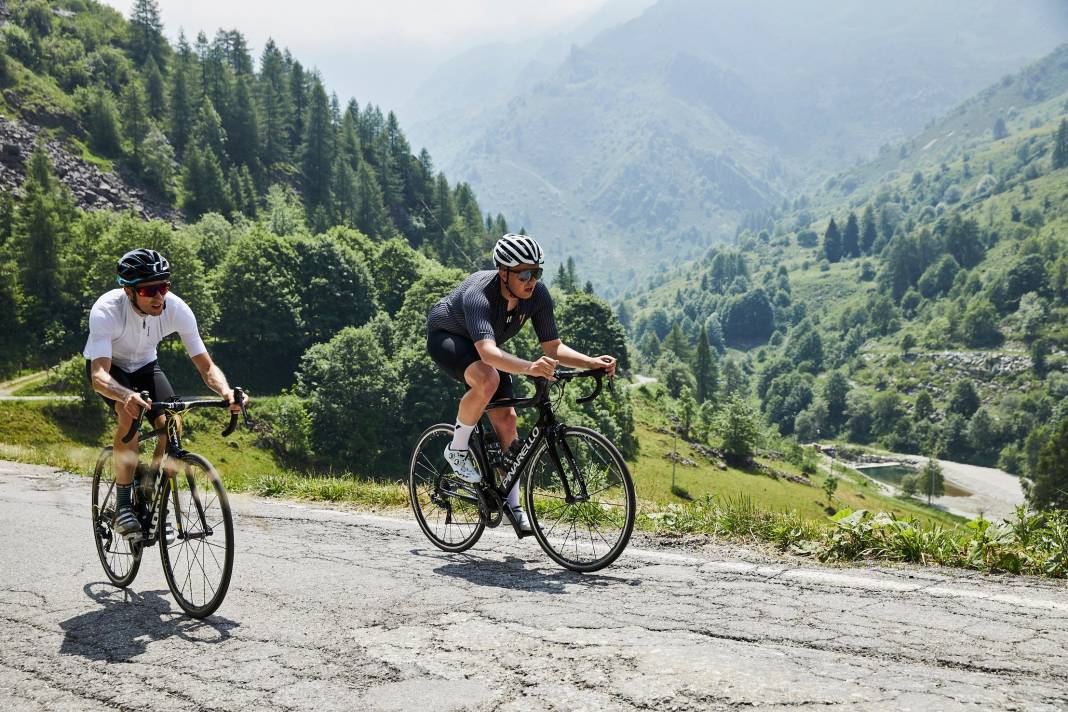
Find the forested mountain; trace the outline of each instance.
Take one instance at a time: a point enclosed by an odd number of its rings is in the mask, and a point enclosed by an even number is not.
[[[780,204],[783,198],[872,153],[881,145],[909,135],[965,97],[1050,50],[1068,34],[1068,20],[1062,3],[1043,0],[1011,6],[993,2],[905,3],[746,3],[734,1],[662,0],[638,17],[573,50],[552,76],[510,102],[490,127],[468,141],[448,170],[470,181],[481,194],[547,241],[554,253],[570,253],[607,288],[615,288],[665,255],[692,255],[731,235],[745,213]],[[462,122],[450,125],[457,134],[468,130]]]
[[[618,308],[643,368],[659,373],[678,396],[685,387],[719,395],[734,391],[757,396],[765,420],[781,434],[803,442],[828,437],[985,464],[1032,476],[1031,499],[1038,506],[1066,505],[1068,463],[1059,454],[1068,444],[1068,81],[1068,45],[1017,74],[1006,77],[874,161],[832,178],[819,190],[784,207],[749,215],[733,246],[714,247],[691,263],[661,273],[626,293]],[[701,364],[696,353],[710,348],[721,356]]]
[[[234,382],[261,394],[287,393],[260,409],[259,443],[292,467],[398,474],[405,465],[405,447],[430,422],[453,417],[460,390],[431,362],[424,346],[427,309],[475,267],[490,267],[489,244],[508,228],[503,215],[483,216],[471,188],[435,172],[428,152],[414,155],[395,117],[370,104],[341,103],[296,59],[270,41],[259,58],[258,72],[240,31],[229,30],[172,47],[164,40],[156,0],[136,0],[130,21],[92,2],[23,0],[0,6],[0,81],[5,125],[20,128],[12,136],[37,136],[37,145],[4,147],[5,180],[16,174],[21,184],[0,194],[0,375],[62,363],[55,378],[78,391],[88,389],[80,351],[86,339],[88,309],[100,294],[115,287],[115,260],[133,247],[154,247],[172,260],[174,291],[192,307],[212,354]],[[86,210],[86,194],[67,185],[84,179],[83,163],[139,184],[164,204],[174,200],[188,221],[173,224],[130,211]],[[606,303],[590,293],[557,292],[557,321],[568,342],[597,353],[624,351],[622,329]],[[572,406],[572,419],[600,425],[632,455],[636,449],[628,400],[624,395],[595,405]],[[162,343],[160,359],[179,392],[203,391],[176,338]],[[79,420],[98,418],[104,405],[88,392]]]
[[[239,30],[220,31],[211,39],[201,32],[191,44],[183,35],[174,48],[164,38],[158,8],[153,0],[137,0],[128,23],[117,12],[93,2],[21,0],[0,4],[0,110],[4,123],[4,190],[0,204],[0,244],[6,272],[2,301],[16,305],[17,336],[0,371],[21,363],[39,363],[73,348],[81,336],[86,294],[73,265],[87,258],[94,235],[81,234],[90,225],[100,231],[103,220],[77,215],[74,208],[124,203],[103,199],[124,182],[137,187],[148,202],[179,207],[189,221],[212,213],[236,225],[294,215],[292,225],[273,225],[279,235],[300,229],[316,235],[336,226],[351,228],[380,243],[399,236],[409,248],[444,264],[468,267],[484,264],[489,243],[508,228],[502,215],[483,216],[472,189],[465,183],[450,184],[425,150],[415,156],[394,114],[385,114],[373,103],[341,102],[327,91],[318,76],[270,40],[255,62]],[[228,244],[200,249],[204,269],[214,268]],[[30,214],[32,200],[48,201],[39,215]],[[146,212],[179,220],[179,215],[159,209]],[[48,176],[47,162],[61,169],[57,179]],[[35,135],[45,155],[33,156]],[[79,185],[95,174],[100,185]],[[32,313],[48,313],[47,324]],[[39,272],[50,272],[45,285]],[[34,344],[50,344],[43,352]]]

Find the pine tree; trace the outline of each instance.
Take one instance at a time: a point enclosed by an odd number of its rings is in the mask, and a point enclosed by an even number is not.
[[[294,61],[291,66],[289,77],[289,93],[292,109],[290,125],[290,150],[293,155],[298,154],[305,135],[305,115],[308,99],[308,80],[302,66],[298,61]]]
[[[842,252],[844,257],[860,257],[860,231],[858,221],[856,215],[851,211],[848,217],[846,226],[842,238]]]
[[[23,196],[18,206],[14,222],[14,244],[22,293],[25,299],[22,321],[30,327],[32,343],[50,350],[58,346],[56,336],[62,336],[60,324],[68,292],[64,288],[60,254],[68,235],[68,227],[74,218],[73,203],[68,192],[55,178],[48,155],[42,144],[38,144],[30,158],[26,178],[22,185]]]
[[[123,116],[124,132],[130,143],[130,153],[134,164],[140,171],[142,168],[142,146],[151,128],[147,112],[145,95],[139,80],[132,77],[130,82],[126,85],[123,95]]]
[[[221,34],[224,44],[224,53],[228,66],[236,77],[245,76],[250,78],[253,74],[253,65],[247,42],[243,35],[235,29]]]
[[[861,221],[862,225],[860,247],[862,253],[866,255],[871,254],[873,247],[877,240],[878,235],[873,207],[869,204],[865,209]]]
[[[357,227],[358,219],[359,197],[356,174],[343,155],[339,152],[335,158],[335,162],[332,172],[332,179],[331,192],[333,196],[336,213],[339,223],[351,227]]]
[[[570,291],[577,291],[579,280],[576,271],[575,263],[573,257],[569,256],[567,260],[567,271],[570,287]]]
[[[193,220],[208,212],[230,213],[233,209],[233,205],[229,187],[219,160],[210,146],[204,146],[194,143],[188,147],[182,178],[182,185],[184,193],[183,207],[189,219]]]
[[[327,95],[318,77],[314,75],[309,96],[304,139],[301,148],[302,181],[307,209],[312,213],[320,207],[329,212],[332,208],[330,190],[334,156],[334,132],[331,123],[330,110]]]
[[[451,190],[446,177],[443,173],[439,173],[435,182],[434,197],[435,221],[443,233],[447,228],[454,221],[456,213]]]
[[[1005,138],[1008,136],[1008,132],[1004,118],[998,116],[993,128],[993,136],[994,140],[1000,140]]]
[[[386,238],[391,231],[388,215],[382,197],[382,193],[373,169],[367,162],[362,162],[357,177],[357,228],[366,235],[376,238]]]
[[[712,357],[708,339],[708,334],[703,324],[700,328],[694,366],[694,373],[696,381],[696,397],[698,403],[703,403],[707,400],[714,400],[718,386],[719,375],[717,366]]]
[[[834,219],[832,217],[824,236],[824,255],[829,262],[836,263],[842,258],[842,240],[841,235]]]
[[[209,97],[205,94],[197,113],[197,117],[192,130],[191,137],[194,146],[202,150],[210,150],[218,161],[224,154],[227,137],[222,125],[221,117],[217,112]]]
[[[574,287],[570,280],[570,279],[563,262],[561,262],[559,266],[557,274],[553,282],[554,286],[566,294],[570,293],[574,291]]]
[[[1052,159],[1052,166],[1054,170],[1058,170],[1062,168],[1068,167],[1068,119],[1062,119],[1056,134]]]
[[[130,54],[139,66],[144,66],[151,57],[159,66],[163,66],[165,59],[165,52],[168,46],[163,34],[163,28],[157,0],[135,0],[129,21],[129,38]]]
[[[408,162],[410,155],[410,147],[400,128],[396,115],[391,110],[387,116],[384,129],[379,138],[381,145],[378,152],[381,157],[378,173],[381,183],[384,199],[393,221],[402,231],[406,230],[409,222],[405,201],[409,180]]]
[[[362,149],[359,134],[358,124],[359,118],[358,106],[354,100],[349,103],[342,117],[338,132],[338,142],[337,151],[338,155],[348,166],[355,176],[358,172],[362,159]]]
[[[232,98],[232,71],[229,66],[227,52],[228,34],[220,29],[211,44],[207,45],[202,33],[198,37],[198,51],[202,53],[200,69],[203,94],[210,99],[213,106],[224,122],[228,120]],[[219,158],[224,158],[220,153]]]
[[[150,117],[158,121],[163,119],[167,111],[167,103],[163,77],[155,58],[150,56],[147,61],[142,75],[144,83],[148,113]]]
[[[189,83],[189,68],[180,62],[174,73],[171,97],[170,126],[170,140],[179,159],[184,156],[185,147],[188,143],[194,120],[196,115]]]
[[[268,167],[288,161],[291,154],[290,147],[290,137],[293,109],[283,56],[272,39],[269,39],[261,56],[261,69],[257,82],[257,96],[262,124],[261,138],[262,142],[262,162]]]
[[[258,170],[259,162],[258,156],[260,143],[258,118],[252,94],[251,78],[246,75],[239,75],[235,85],[233,106],[228,118],[226,129],[227,143],[226,148],[231,162],[235,165],[242,165]]]
[[[678,321],[674,321],[671,330],[665,338],[663,344],[663,349],[674,353],[682,363],[689,363],[691,354],[688,341],[682,332]]]

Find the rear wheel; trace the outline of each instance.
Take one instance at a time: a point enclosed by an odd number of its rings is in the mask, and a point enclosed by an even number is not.
[[[546,553],[555,561],[566,568],[581,572],[592,572],[608,566],[620,555],[628,543],[635,519],[636,501],[632,480],[623,457],[612,443],[596,431],[581,427],[564,427],[554,440],[544,439],[532,459],[526,482],[526,504],[535,536]]]
[[[474,488],[455,477],[443,454],[453,436],[453,426],[442,423],[430,427],[420,436],[412,455],[409,474],[409,494],[415,517],[425,535],[436,546],[444,551],[455,552],[465,551],[476,543],[484,530],[485,523],[479,512]],[[475,457],[476,466],[482,469]]]
[[[119,587],[125,587],[132,583],[139,569],[143,547],[141,543],[131,544],[113,529],[116,510],[116,499],[113,452],[110,446],[102,451],[97,461],[92,482],[92,493],[91,506],[93,531],[97,552],[105,572],[111,583]]]
[[[203,618],[211,614],[221,605],[229,585],[234,561],[234,538],[232,514],[221,478],[209,462],[198,455],[189,454],[181,460],[168,460],[168,467],[178,466],[175,475],[167,478],[160,505],[160,529],[158,533],[164,573],[171,591],[181,608],[194,618]]]

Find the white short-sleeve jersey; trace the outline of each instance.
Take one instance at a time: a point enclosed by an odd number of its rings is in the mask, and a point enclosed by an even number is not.
[[[199,334],[195,316],[187,304],[174,293],[166,294],[164,308],[160,316],[147,316],[136,311],[123,289],[117,288],[102,295],[91,308],[89,319],[89,335],[83,354],[89,360],[109,356],[113,364],[127,372],[133,372],[157,359],[157,345],[168,335],[178,333],[190,357],[199,355],[207,350]]]

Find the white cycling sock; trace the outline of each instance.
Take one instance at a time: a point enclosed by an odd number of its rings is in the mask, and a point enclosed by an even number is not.
[[[518,480],[509,493],[507,499],[508,506],[513,509],[520,506],[519,498],[520,484]]]
[[[454,433],[452,442],[450,446],[451,450],[465,450],[469,449],[470,438],[474,428],[474,424],[470,425],[465,425],[458,418],[454,427]]]

